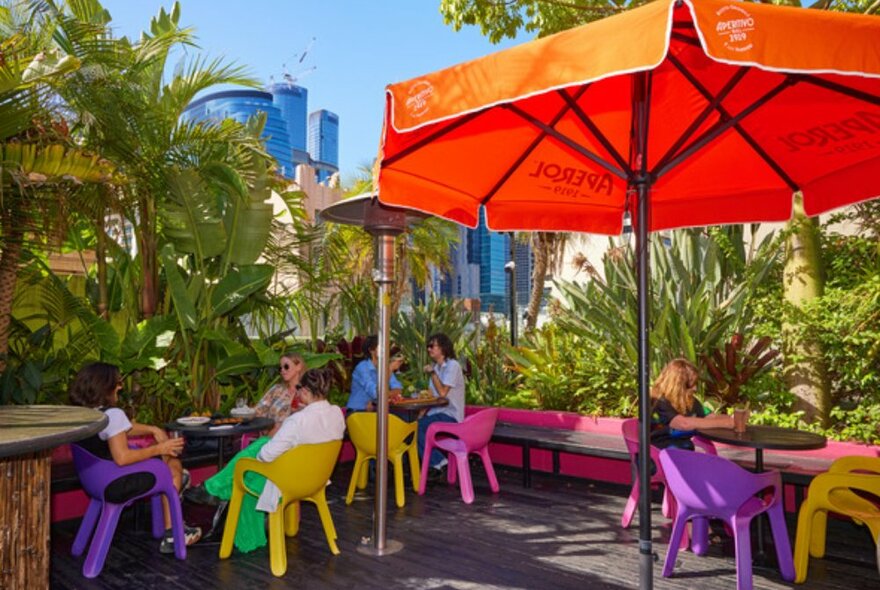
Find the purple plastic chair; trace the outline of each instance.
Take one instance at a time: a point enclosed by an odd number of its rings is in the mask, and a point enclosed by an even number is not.
[[[499,412],[499,408],[490,408],[471,415],[460,423],[435,422],[428,427],[423,456],[418,495],[424,495],[426,487],[430,455],[433,447],[450,454],[447,475],[447,483],[454,484],[458,476],[462,500],[470,505],[474,499],[474,493],[468,458],[471,452],[481,457],[489,482],[491,490],[496,494],[500,489],[488,451],[488,446]]]
[[[795,574],[790,544],[784,516],[781,475],[775,471],[752,473],[724,458],[685,450],[670,448],[660,452],[660,462],[665,472],[667,483],[677,501],[677,511],[662,574],[666,578],[672,575],[681,537],[687,521],[693,519],[707,521],[709,517],[722,519],[733,531],[735,548],[738,590],[752,590],[752,566],[750,524],[754,517],[766,511],[769,518],[780,571],[783,579],[790,582],[794,580]]]
[[[662,514],[668,518],[675,518],[675,501],[668,488],[662,467],[659,462],[659,447],[650,446],[650,456],[654,463],[656,470],[651,479],[652,487],[656,485],[664,485],[664,492],[662,506]],[[623,421],[621,427],[626,446],[631,458],[632,464],[636,465],[639,448],[639,420],[635,418]],[[627,529],[637,508],[640,495],[640,488],[638,474],[638,469],[633,469],[633,484],[621,520],[621,526]],[[717,449],[711,441],[698,436],[693,436],[692,441],[697,449],[701,449],[708,454],[717,455]],[[687,537],[685,536],[683,542],[683,547],[687,547]]]
[[[159,459],[153,458],[123,467],[118,466],[115,462],[97,457],[77,444],[72,444],[71,449],[75,467],[84,490],[91,499],[74,541],[71,552],[75,556],[81,556],[88,544],[89,550],[82,570],[85,577],[94,578],[100,574],[122,510],[141,498],[151,497],[152,533],[155,538],[161,538],[165,531],[161,498],[164,493],[167,498],[171,516],[175,554],[178,559],[186,559],[186,545],[180,500],[168,466]],[[147,491],[126,497],[114,497],[117,493],[113,484],[121,477],[140,473]]]

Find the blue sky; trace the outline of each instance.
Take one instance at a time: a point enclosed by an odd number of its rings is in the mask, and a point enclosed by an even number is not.
[[[248,67],[253,75],[267,83],[271,75],[280,82],[283,63],[293,75],[303,70],[304,74],[298,83],[309,89],[309,111],[324,108],[340,115],[340,166],[344,180],[350,178],[360,165],[370,163],[377,152],[386,85],[490,53],[511,45],[511,40],[494,46],[472,26],[457,33],[444,23],[438,9],[439,0],[256,0],[182,0],[181,5],[181,24],[195,28],[201,52],[212,57],[221,56]],[[103,0],[103,4],[112,14],[115,33],[136,38],[162,6],[171,8],[171,0]],[[308,46],[308,53],[300,65],[297,60]]]

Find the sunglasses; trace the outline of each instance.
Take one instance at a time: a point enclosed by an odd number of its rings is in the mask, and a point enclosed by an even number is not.
[[[295,385],[295,389],[298,391],[303,390],[308,390],[308,387],[300,383],[299,383]]]
[[[283,370],[289,370],[291,367],[291,365],[287,363],[283,363],[285,364],[280,365],[280,369]]]
[[[439,346],[435,343],[432,343],[427,345],[427,348],[430,349],[438,347]]]

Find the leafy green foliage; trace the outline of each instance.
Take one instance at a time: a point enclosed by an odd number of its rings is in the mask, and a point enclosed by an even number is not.
[[[576,2],[555,2],[536,0],[512,0],[501,2],[494,0],[441,0],[440,11],[446,23],[450,25],[457,31],[466,25],[476,25],[480,27],[481,33],[489,38],[491,42],[497,43],[506,37],[514,38],[520,30],[530,33],[535,33],[541,37],[622,12],[630,8],[643,4],[643,1],[609,3],[590,0],[583,0]]]
[[[621,415],[632,415],[636,398],[635,372],[625,367],[625,359],[615,354],[601,342],[587,342],[583,337],[556,324],[551,323],[527,335],[526,345],[508,353],[515,370],[521,375],[521,388],[517,397],[532,407],[610,416]]]
[[[509,334],[496,323],[494,315],[490,315],[487,325],[481,336],[479,344],[474,352],[469,355],[470,374],[467,383],[467,402],[476,404],[513,407],[528,407],[532,405],[532,396],[517,390],[517,376],[508,357],[510,353]]]
[[[428,337],[435,333],[444,333],[450,338],[459,360],[463,357],[470,341],[466,331],[470,317],[460,302],[431,297],[425,304],[418,304],[408,312],[400,312],[392,318],[391,339],[400,349],[406,360],[406,370],[401,374],[403,385],[418,390],[426,388],[427,384],[422,368],[430,362],[426,347]]]

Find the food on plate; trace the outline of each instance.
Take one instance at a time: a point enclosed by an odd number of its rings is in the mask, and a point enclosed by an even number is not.
[[[230,417],[226,418],[219,418],[212,420],[212,425],[234,425],[242,423],[244,419],[237,417]]]

